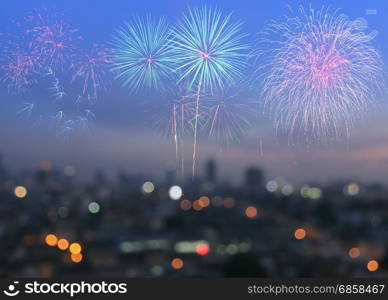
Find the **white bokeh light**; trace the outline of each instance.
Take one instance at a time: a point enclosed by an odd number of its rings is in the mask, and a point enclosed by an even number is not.
[[[169,195],[172,200],[178,200],[182,197],[183,193],[181,187],[180,187],[176,185],[172,186],[169,190]]]
[[[147,194],[149,194],[153,192],[155,188],[153,183],[149,181],[145,182],[142,186],[142,191]]]

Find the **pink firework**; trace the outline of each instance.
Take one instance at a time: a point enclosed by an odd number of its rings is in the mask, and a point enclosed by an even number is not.
[[[71,62],[71,60],[77,47],[75,42],[82,39],[77,29],[73,28],[63,20],[61,16],[57,14],[53,14],[48,12],[44,9],[41,10],[34,10],[30,15],[25,18],[29,25],[29,28],[26,32],[31,39],[31,46],[36,56],[41,60],[44,65],[49,66],[55,69],[59,68],[63,68],[63,64]]]
[[[79,56],[78,57],[72,67],[75,72],[72,78],[72,82],[77,81],[81,82],[81,90],[80,97],[91,100],[96,100],[98,97],[98,93],[100,90],[104,90],[107,83],[107,75],[112,62],[110,58],[110,49],[100,45],[92,45],[91,52],[86,52]]]
[[[296,12],[292,11],[290,16],[285,16],[282,21],[274,21],[268,24],[259,41],[259,58],[265,61],[258,70],[263,78],[263,83],[261,95],[265,109],[274,121],[276,129],[293,137],[297,136],[302,137],[309,141],[319,141],[323,139],[335,139],[349,135],[349,131],[355,121],[363,115],[374,101],[377,94],[382,90],[383,66],[380,54],[373,46],[371,42],[376,35],[376,31],[369,31],[365,19],[350,20],[346,15],[330,8],[312,9],[306,10],[301,6]]]
[[[18,92],[22,92],[28,87],[36,83],[37,66],[36,61],[36,57],[24,51],[18,47],[15,49],[7,51],[3,56],[4,63],[3,61],[1,68],[3,70],[3,74],[0,80],[8,84],[8,90],[14,90]]]

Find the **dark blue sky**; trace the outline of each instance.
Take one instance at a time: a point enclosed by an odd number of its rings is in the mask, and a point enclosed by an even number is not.
[[[117,83],[113,83],[110,91],[103,96],[94,107],[97,118],[92,135],[78,140],[69,141],[65,145],[52,137],[48,137],[45,130],[36,130],[25,125],[16,115],[19,106],[30,97],[40,97],[36,94],[14,95],[8,93],[5,84],[0,84],[0,116],[2,127],[0,134],[2,141],[0,148],[15,166],[35,166],[39,160],[49,159],[58,164],[71,164],[90,170],[98,167],[127,168],[134,172],[148,172],[170,168],[174,163],[170,141],[164,140],[157,135],[151,122],[147,101],[158,101],[157,95],[131,95]],[[207,0],[161,0],[157,1],[145,0],[61,0],[36,1],[32,0],[2,0],[0,10],[0,32],[13,32],[13,22],[22,19],[31,9],[44,7],[50,10],[63,12],[65,19],[80,31],[87,41],[101,43],[105,43],[110,40],[114,30],[133,15],[142,15],[150,13],[156,16],[166,16],[171,23],[182,14],[188,6],[200,6],[204,4],[215,4],[225,13],[234,12],[234,17],[244,22],[244,31],[250,34],[254,34],[262,30],[265,22],[272,18],[277,18],[284,12],[286,4],[319,6],[328,5],[341,9],[352,18],[364,17],[368,21],[368,25],[380,33],[373,43],[382,52],[386,63],[388,55],[388,1],[380,0],[357,1],[351,0],[324,1],[266,0],[215,1]],[[236,169],[241,170],[248,165],[256,164],[265,166],[271,176],[294,176],[296,180],[319,178],[353,176],[359,169],[365,169],[365,155],[371,151],[377,155],[381,155],[378,149],[385,149],[386,123],[376,124],[376,118],[374,123],[365,125],[356,135],[352,154],[348,150],[348,145],[334,151],[322,151],[318,154],[306,154],[303,150],[292,148],[285,151],[282,143],[276,142],[268,126],[261,128],[260,134],[268,139],[265,145],[270,153],[263,157],[257,157],[257,132],[250,135],[246,142],[223,152],[204,141],[202,158],[211,156],[223,161],[225,170]],[[387,165],[388,158],[383,155],[375,165],[368,172],[368,176],[379,178]],[[155,158],[155,147],[162,149],[159,160]],[[378,11],[376,15],[366,15],[367,8]],[[337,164],[345,159],[350,160],[341,165]],[[85,164],[86,157],[90,157],[90,161]],[[27,143],[30,150],[24,150]],[[333,161],[328,165],[327,160]]]

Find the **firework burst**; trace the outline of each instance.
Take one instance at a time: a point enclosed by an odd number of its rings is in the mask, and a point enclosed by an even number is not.
[[[230,83],[242,75],[242,69],[245,64],[245,56],[244,52],[247,48],[242,41],[244,36],[241,32],[241,23],[231,21],[231,14],[223,16],[218,9],[205,7],[198,9],[189,9],[176,26],[174,32],[173,48],[177,65],[176,70],[179,77],[178,81],[187,80],[191,86],[197,89],[195,117],[194,132],[192,173],[194,178],[195,173],[196,155],[199,113],[200,111],[199,103],[201,90],[211,91],[217,87],[223,88],[226,83]]]
[[[164,85],[164,80],[168,79],[172,72],[174,59],[172,55],[171,47],[169,46],[170,38],[170,28],[167,22],[163,18],[155,19],[149,15],[145,17],[134,17],[130,23],[126,23],[123,27],[118,30],[113,41],[113,54],[112,56],[113,64],[112,70],[117,73],[116,78],[122,81],[123,85],[128,87],[135,92],[144,86],[157,89]]]
[[[110,49],[100,45],[94,44],[90,52],[82,53],[76,63],[71,67],[76,71],[72,78],[71,82],[77,81],[81,81],[81,92],[79,96],[81,98],[85,98],[91,100],[96,100],[98,97],[98,92],[101,90],[105,90],[107,83],[107,77],[108,69],[111,64],[110,55]]]
[[[44,9],[32,11],[25,19],[29,23],[29,28],[26,32],[31,41],[31,47],[34,54],[43,66],[49,66],[55,70],[59,68],[62,69],[65,63],[71,63],[71,60],[77,48],[76,41],[82,39],[78,30],[66,23],[59,14],[49,12]]]
[[[39,75],[40,65],[30,45],[30,41],[22,35],[13,35],[7,34],[4,38],[4,42],[2,46],[0,60],[1,63],[0,68],[3,72],[2,76],[0,77],[0,81],[7,84],[9,92],[13,91],[19,93],[24,92],[33,85],[37,83],[37,75]]]
[[[381,85],[383,72],[382,60],[377,50],[372,46],[371,41],[376,34],[375,30],[367,34],[366,20],[362,19],[351,20],[345,15],[336,10],[323,7],[317,11],[311,7],[307,10],[301,7],[295,12],[291,11],[291,16],[285,16],[283,21],[273,21],[268,24],[260,39],[260,55],[265,60],[259,71],[264,78],[261,95],[265,109],[270,115],[274,122],[277,130],[287,133],[290,137],[301,136],[309,140],[319,140],[323,137],[329,139],[347,136],[352,125],[367,109]]]
[[[0,79],[8,85],[9,91],[14,90],[18,92],[23,92],[28,87],[36,83],[37,67],[35,61],[35,57],[22,49],[16,49],[6,53],[3,58],[4,63],[1,67],[4,73]]]

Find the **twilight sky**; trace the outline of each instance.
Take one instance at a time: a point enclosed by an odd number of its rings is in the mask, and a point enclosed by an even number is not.
[[[88,175],[96,169],[104,168],[110,171],[121,169],[127,170],[134,174],[153,174],[160,177],[166,170],[175,169],[175,156],[173,140],[161,134],[156,125],[154,115],[158,113],[157,106],[165,99],[156,93],[143,93],[132,95],[116,81],[105,91],[92,109],[97,118],[92,126],[90,135],[75,133],[71,139],[65,141],[43,126],[35,127],[16,113],[25,102],[45,101],[46,93],[38,88],[22,94],[9,93],[6,84],[0,82],[0,150],[10,168],[15,169],[36,167],[41,160],[50,160],[57,166],[75,165],[81,174]],[[246,167],[255,165],[264,168],[268,178],[281,176],[292,182],[318,181],[328,181],[342,178],[367,181],[375,180],[388,182],[388,122],[385,99],[375,99],[379,106],[366,113],[365,120],[355,125],[349,140],[344,140],[328,147],[310,149],[304,145],[289,145],[285,138],[276,136],[270,122],[260,122],[243,137],[242,141],[223,148],[202,138],[199,143],[199,154],[198,161],[199,171],[209,156],[219,162],[220,177],[240,180],[242,172]],[[142,15],[149,13],[158,16],[164,15],[171,23],[189,6],[199,6],[204,3],[215,4],[225,13],[234,12],[234,18],[244,21],[244,31],[253,35],[263,29],[265,21],[278,17],[285,11],[284,7],[291,2],[296,5],[312,3],[314,7],[330,4],[341,9],[352,18],[363,17],[368,21],[368,25],[379,32],[373,44],[381,51],[387,66],[388,50],[388,21],[386,17],[388,2],[375,0],[361,1],[291,1],[275,0],[209,1],[167,0],[153,1],[147,0],[139,1],[71,0],[65,1],[5,0],[1,2],[0,19],[0,33],[13,33],[14,22],[21,19],[34,8],[44,7],[63,12],[66,20],[79,30],[88,41],[102,43],[109,41],[115,29],[135,14]],[[186,170],[190,168],[191,148],[186,148]],[[368,9],[376,10],[377,14],[366,14]],[[262,154],[259,148],[259,138],[262,142]]]

